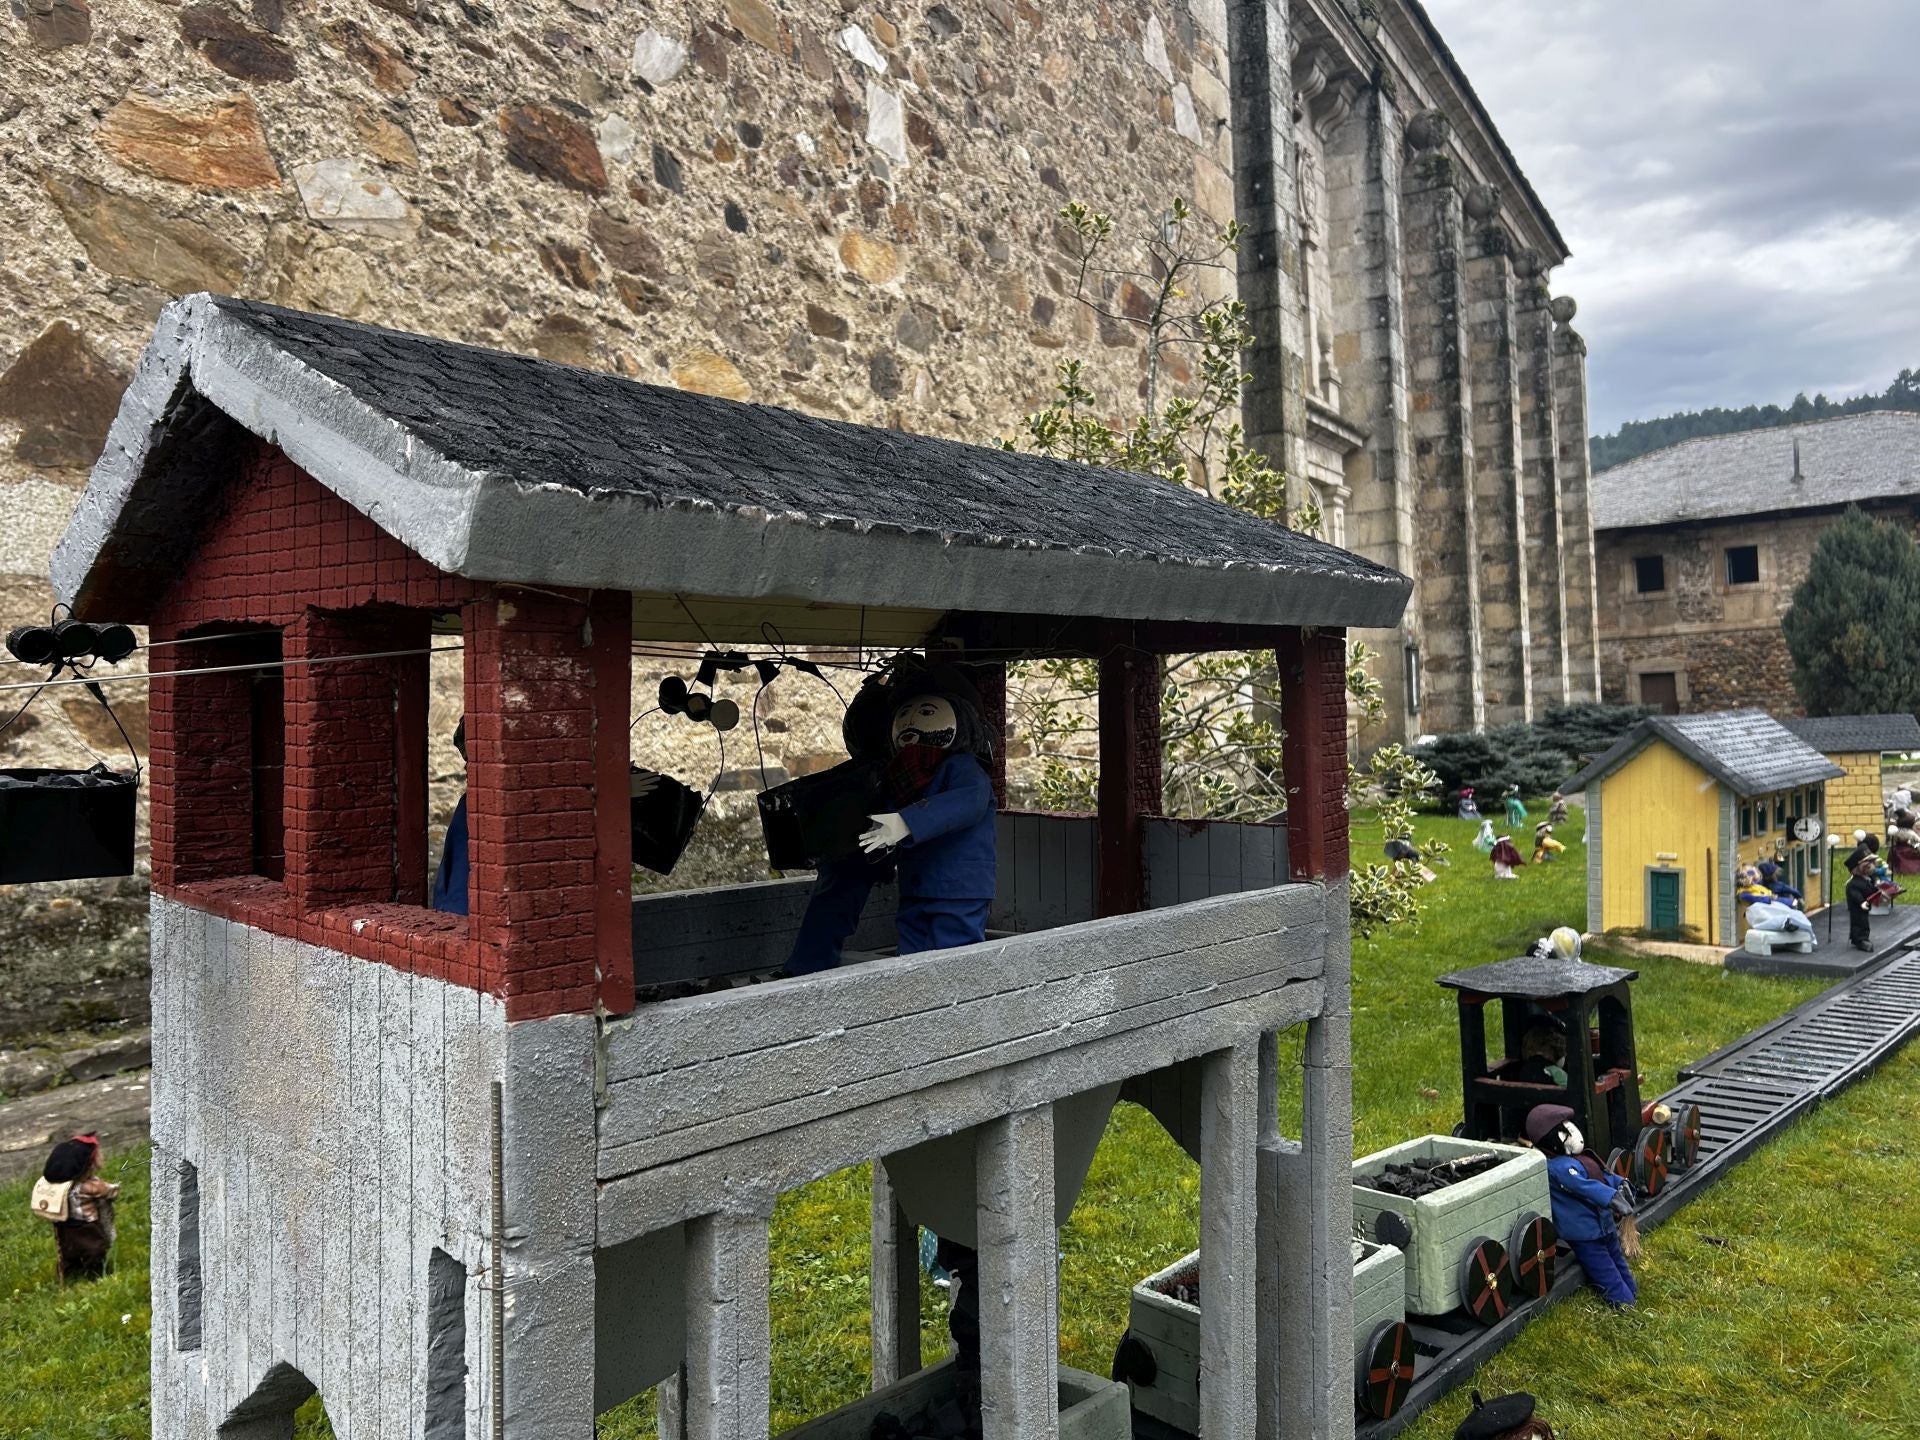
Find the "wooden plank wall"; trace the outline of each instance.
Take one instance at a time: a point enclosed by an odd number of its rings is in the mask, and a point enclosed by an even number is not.
[[[1282,821],[1264,823],[1197,821],[1150,817],[1144,821],[1148,909],[1162,908],[1217,896],[1273,887],[1289,881],[1286,823]]]

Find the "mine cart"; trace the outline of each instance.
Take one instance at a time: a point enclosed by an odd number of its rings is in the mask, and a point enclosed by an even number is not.
[[[1131,1385],[1134,1409],[1187,1434],[1197,1433],[1200,1335],[1199,1251],[1195,1251],[1133,1286],[1128,1330],[1115,1355],[1115,1375]],[[1355,1380],[1364,1407],[1392,1414],[1411,1381],[1414,1358],[1405,1327],[1405,1259],[1398,1247],[1357,1239],[1352,1244],[1354,1297],[1353,1327]],[[1385,1368],[1393,1370],[1395,1350],[1403,1351],[1405,1374],[1387,1374],[1384,1386],[1369,1384],[1376,1354],[1386,1355]],[[1375,1388],[1375,1406],[1368,1406],[1367,1391]]]
[[[1407,1313],[1435,1317],[1464,1307],[1483,1324],[1499,1318],[1518,1298],[1509,1280],[1507,1255],[1530,1222],[1551,1212],[1545,1157],[1532,1149],[1427,1135],[1355,1161],[1353,1210],[1356,1227],[1380,1242],[1393,1244],[1405,1252]],[[1378,1187],[1426,1175],[1433,1179],[1404,1187],[1425,1193],[1399,1194]]]
[[[1527,1113],[1540,1103],[1569,1106],[1590,1148],[1603,1156],[1634,1145],[1642,1126],[1629,985],[1638,972],[1553,957],[1519,957],[1446,974],[1437,983],[1457,991],[1465,1110],[1464,1137],[1474,1140],[1510,1140],[1522,1136]],[[1526,1037],[1544,1028],[1563,1037],[1565,1085],[1522,1063]],[[1485,1007],[1499,1001],[1505,1057],[1489,1059]]]

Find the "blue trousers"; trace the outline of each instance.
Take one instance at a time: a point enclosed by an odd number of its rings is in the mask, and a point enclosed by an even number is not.
[[[788,975],[813,973],[839,966],[844,942],[855,933],[872,889],[883,877],[885,867],[858,858],[821,865],[792,952],[784,968]],[[983,939],[991,900],[901,896],[895,921],[901,955],[976,943]]]
[[[1637,1285],[1629,1268],[1617,1230],[1610,1228],[1602,1238],[1591,1240],[1570,1240],[1570,1245],[1589,1282],[1597,1288],[1609,1303],[1627,1305],[1635,1303],[1637,1296]]]

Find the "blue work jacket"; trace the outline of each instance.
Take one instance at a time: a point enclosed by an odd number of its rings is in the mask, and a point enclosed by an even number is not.
[[[990,899],[996,894],[996,831],[994,798],[990,780],[981,762],[970,753],[955,753],[940,763],[923,797],[899,810],[911,837],[893,853],[902,898]]]
[[[469,852],[467,810],[467,798],[464,793],[457,803],[448,826],[440,862],[436,870],[431,899],[431,908],[437,911],[461,915],[469,914]]]
[[[1571,1241],[1599,1240],[1617,1227],[1610,1208],[1615,1192],[1627,1183],[1623,1178],[1608,1173],[1602,1180],[1593,1180],[1576,1156],[1549,1157],[1547,1165],[1553,1223],[1560,1236]]]

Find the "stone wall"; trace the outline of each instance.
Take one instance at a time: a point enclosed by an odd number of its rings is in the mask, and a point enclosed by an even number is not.
[[[1780,715],[1802,714],[1779,621],[1792,606],[1793,591],[1806,577],[1817,539],[1838,515],[1824,512],[1808,514],[1769,514],[1698,525],[1601,532],[1595,544],[1603,695],[1610,702],[1638,703],[1641,673],[1675,672],[1683,711],[1701,711],[1752,706]],[[1728,582],[1726,550],[1746,545],[1757,549],[1759,581],[1736,585]],[[1666,589],[1643,595],[1636,588],[1635,559],[1656,555],[1663,557]],[[1889,516],[1920,528],[1920,507],[1888,510]]]

